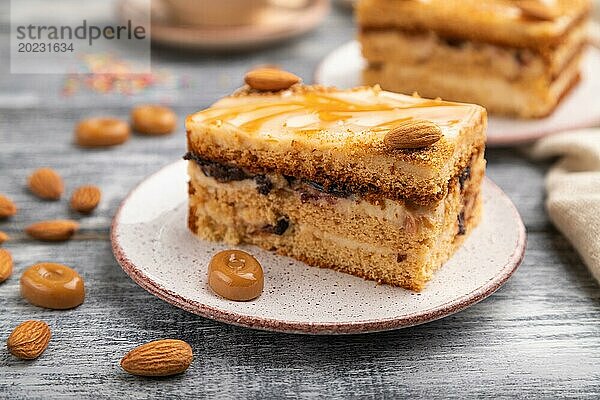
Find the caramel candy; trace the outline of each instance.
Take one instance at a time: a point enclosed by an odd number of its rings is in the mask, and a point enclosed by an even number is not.
[[[163,135],[171,133],[175,130],[177,123],[177,117],[174,111],[167,107],[156,105],[143,105],[132,108],[131,115],[131,121],[133,129],[137,132],[148,135]]]
[[[126,121],[115,118],[105,117],[107,118],[100,117],[96,118],[89,118],[79,122],[75,129],[75,139],[77,144],[82,147],[106,147],[118,145],[124,143],[129,139],[130,132],[130,128]]]
[[[74,308],[83,303],[85,295],[84,282],[78,273],[72,269],[64,265],[53,263],[40,263],[32,266],[23,272],[20,282],[21,295],[29,302],[34,305],[46,308],[55,309],[67,309]]]
[[[215,293],[227,299],[238,301],[247,301],[257,298],[263,292],[264,279],[262,267],[258,261],[251,255],[243,251],[237,250],[224,250],[214,255],[209,264],[208,279],[209,285]]]

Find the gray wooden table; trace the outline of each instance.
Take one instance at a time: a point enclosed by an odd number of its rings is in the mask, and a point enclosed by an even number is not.
[[[8,13],[5,1],[0,10],[0,191],[15,200],[21,212],[0,227],[14,238],[6,246],[15,256],[15,275],[0,287],[0,338],[3,342],[14,327],[25,319],[43,319],[53,327],[54,338],[44,356],[33,362],[18,361],[0,348],[0,398],[273,398],[322,398],[475,397],[479,398],[550,397],[600,398],[600,290],[575,251],[550,224],[543,208],[543,176],[548,165],[532,163],[515,148],[488,149],[489,174],[514,200],[524,219],[529,235],[527,254],[518,272],[492,297],[460,313],[429,324],[391,332],[355,336],[317,337],[262,332],[221,324],[182,311],[146,293],[124,274],[112,255],[109,239],[110,220],[124,195],[144,177],[182,156],[185,146],[183,127],[171,136],[153,139],[136,136],[124,145],[113,150],[85,151],[71,145],[73,125],[81,118],[97,115],[127,116],[130,105],[146,101],[167,100],[181,116],[204,107],[240,84],[240,77],[251,64],[278,63],[309,80],[320,58],[355,35],[350,14],[337,9],[317,31],[286,45],[243,55],[190,55],[162,49],[153,50],[154,67],[167,70],[178,77],[189,76],[189,88],[169,87],[128,97],[80,92],[69,98],[60,97],[64,77],[52,75],[10,75],[8,63]],[[18,278],[23,268],[40,261],[61,262],[76,268],[86,280],[88,295],[84,305],[72,311],[50,311],[30,306],[19,295]],[[137,344],[163,337],[181,338],[191,343],[197,358],[186,374],[168,379],[142,379],[125,374],[117,364],[124,353]],[[103,189],[103,202],[93,216],[82,218],[69,212],[65,202],[41,202],[26,192],[24,181],[33,168],[50,165],[62,174],[69,190],[83,183],[95,183]],[[79,218],[83,228],[69,243],[45,244],[33,241],[22,234],[24,226],[37,220],[62,217]]]

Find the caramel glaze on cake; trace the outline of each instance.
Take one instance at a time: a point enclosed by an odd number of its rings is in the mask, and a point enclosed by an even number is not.
[[[298,85],[289,90],[275,93],[255,92],[247,88],[186,119],[188,145],[190,209],[188,223],[190,230],[203,239],[257,245],[317,266],[331,268],[376,281],[420,291],[437,269],[448,259],[477,224],[481,213],[481,186],[484,175],[485,110],[478,106],[430,100],[384,92],[377,88],[366,87],[343,91],[319,87]],[[422,149],[389,151],[382,143],[387,132],[400,122],[412,119],[432,121],[440,127],[443,135],[437,143]]]
[[[381,91],[378,87],[364,87],[341,92],[334,89],[300,85],[285,93],[265,94],[245,90],[218,102],[210,108],[188,117],[187,122],[189,151],[208,159],[226,164],[231,162],[256,174],[263,174],[272,171],[317,182],[325,188],[338,187],[350,192],[379,195],[392,199],[406,199],[421,204],[439,200],[447,194],[447,182],[466,167],[474,150],[484,149],[485,135],[477,133],[486,122],[486,113],[480,106],[424,99]],[[383,137],[395,124],[412,118],[427,118],[438,124],[445,132],[444,138],[432,146],[416,150],[402,150],[390,153],[383,146]],[[193,133],[196,127],[203,129],[202,137]]]

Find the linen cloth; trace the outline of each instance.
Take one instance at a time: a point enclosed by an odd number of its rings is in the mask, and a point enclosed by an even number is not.
[[[600,128],[590,129],[563,133],[547,137],[537,142],[532,149],[532,156],[537,159],[545,159],[553,157],[559,157],[558,161],[552,167],[546,177],[545,183],[547,194],[546,207],[551,220],[560,232],[566,236],[579,253],[596,280],[600,283]]]

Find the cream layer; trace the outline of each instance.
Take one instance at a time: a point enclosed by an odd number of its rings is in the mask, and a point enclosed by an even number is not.
[[[515,114],[527,118],[544,116],[551,112],[565,92],[576,82],[580,68],[580,57],[576,57],[571,62],[553,82],[549,84],[543,77],[536,79],[520,81],[510,81],[500,75],[488,73],[469,73],[459,70],[454,72],[448,71],[440,71],[432,68],[386,63],[374,69],[370,68],[364,71],[364,79],[367,83],[377,82],[387,89],[402,92],[411,92],[416,91],[425,96],[441,96],[445,98],[470,102],[483,105],[492,112],[498,113]]]
[[[397,29],[362,31],[360,37],[364,56],[371,63],[396,63],[400,65],[411,64],[423,66],[430,64],[450,70],[455,67],[465,71],[473,70],[485,72],[493,71],[509,80],[524,79],[543,75],[556,76],[566,67],[586,43],[588,31],[588,25],[584,20],[568,34],[563,41],[548,54],[541,54],[528,48],[514,48],[475,41],[447,39],[432,31],[408,32]]]
[[[431,227],[443,223],[445,211],[445,202],[441,201],[427,206],[411,205],[407,207],[406,202],[382,198],[377,200],[377,204],[355,195],[347,197],[339,197],[318,191],[305,184],[291,184],[280,174],[267,174],[273,185],[271,191],[275,192],[280,191],[298,196],[307,196],[307,201],[320,207],[330,208],[334,212],[348,218],[362,217],[375,219],[382,223],[398,226],[410,230],[418,229],[416,221],[424,222]],[[197,164],[189,161],[188,173],[194,183],[209,190],[218,188],[227,192],[249,191],[257,192],[258,185],[253,178],[222,183],[211,177],[206,176]],[[248,214],[246,222],[250,225],[264,226],[264,221],[252,220],[252,216]]]

